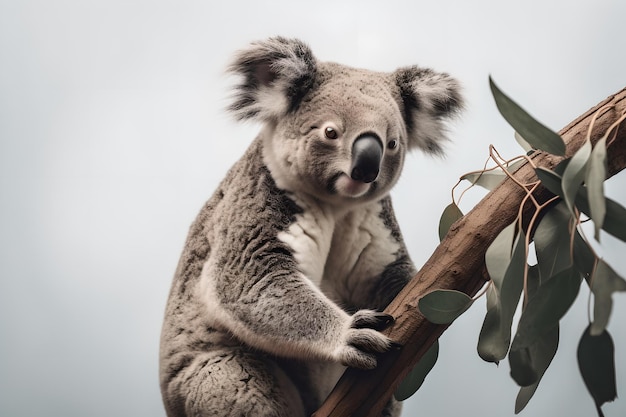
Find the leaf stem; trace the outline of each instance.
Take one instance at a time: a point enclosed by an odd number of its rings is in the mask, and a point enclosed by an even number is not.
[[[626,111],[624,111],[618,120],[609,127],[605,135],[606,136],[608,137],[609,133],[614,129],[615,129],[615,133],[613,137],[609,140],[607,140],[607,148],[617,137],[617,130],[619,130],[614,128],[618,127],[626,118]]]

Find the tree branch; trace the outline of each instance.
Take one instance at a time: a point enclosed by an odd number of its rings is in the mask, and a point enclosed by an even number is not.
[[[427,321],[418,310],[418,301],[423,295],[437,289],[453,289],[462,291],[471,296],[475,295],[488,279],[484,262],[486,250],[498,234],[517,217],[520,204],[525,194],[513,181],[507,179],[480,202],[470,212],[451,227],[446,237],[410,283],[399,293],[385,311],[397,318],[394,326],[384,333],[403,345],[403,349],[383,355],[377,368],[371,371],[348,369],[314,417],[371,417],[380,415],[382,409],[405,376],[446,329],[448,325],[436,325]],[[593,115],[606,105],[613,105],[597,117],[591,136],[592,143],[596,143],[612,123],[616,121],[626,109],[626,88],[606,99],[572,122],[560,132],[567,146],[567,157],[571,156],[584,142]],[[608,150],[608,171],[610,177],[626,167],[626,128],[621,128]],[[535,165],[551,169],[563,159],[543,152],[539,152],[531,157]],[[514,174],[521,183],[528,183],[537,180],[532,167],[527,162]],[[539,201],[553,196],[541,186],[536,194]],[[534,207],[526,204],[524,216],[532,215]]]

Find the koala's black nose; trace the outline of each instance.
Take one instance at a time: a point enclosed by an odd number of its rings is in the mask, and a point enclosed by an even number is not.
[[[383,154],[383,149],[381,140],[377,136],[370,134],[359,137],[353,144],[352,149],[352,164],[350,172],[351,178],[357,181],[361,181],[365,183],[372,183],[378,176]]]

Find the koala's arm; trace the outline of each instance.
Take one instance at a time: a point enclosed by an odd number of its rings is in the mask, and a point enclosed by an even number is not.
[[[299,272],[290,266],[284,254],[260,251],[251,265],[237,271],[221,270],[221,277],[215,277],[216,270],[208,263],[203,272],[203,292],[209,311],[218,324],[250,346],[281,356],[300,358],[331,359],[349,366],[369,369],[376,366],[375,352],[382,352],[391,348],[392,342],[378,331],[390,324],[392,317],[369,310],[362,310],[351,316],[343,311],[316,288]],[[236,278],[229,274],[237,274]]]
[[[289,247],[276,236],[294,214],[286,196],[270,190],[261,175],[244,187],[226,193],[223,199],[235,199],[224,203],[224,207],[237,207],[222,211],[222,216],[213,232],[217,237],[211,246],[211,253],[203,266],[198,293],[207,308],[207,315],[215,327],[225,330],[252,347],[281,356],[300,358],[330,359],[352,367],[371,368],[376,366],[375,353],[386,351],[393,346],[393,342],[379,332],[392,322],[392,317],[372,310],[361,310],[350,316],[324,295],[299,269]]]

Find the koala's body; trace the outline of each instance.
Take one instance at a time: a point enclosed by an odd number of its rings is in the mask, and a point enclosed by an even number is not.
[[[392,73],[379,73],[318,61],[303,42],[278,37],[253,44],[238,54],[230,70],[242,77],[231,110],[241,119],[255,119],[263,123],[263,129],[244,155],[231,169],[192,225],[170,292],[162,333],[160,375],[163,398],[168,417],[215,416],[309,416],[319,407],[347,366],[368,369],[375,368],[377,355],[394,347],[394,343],[380,332],[394,320],[382,311],[415,273],[393,213],[389,192],[399,177],[407,151],[416,147],[430,153],[440,153],[444,120],[462,106],[458,83],[447,75],[416,67],[401,68]],[[383,415],[399,416],[399,405],[391,400]]]

